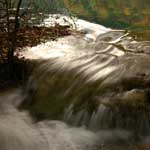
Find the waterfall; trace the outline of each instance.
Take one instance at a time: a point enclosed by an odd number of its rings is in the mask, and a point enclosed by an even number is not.
[[[61,38],[56,41],[49,41],[36,47],[28,48],[21,53],[26,58],[38,64],[28,81],[26,88],[14,89],[0,95],[0,149],[5,150],[84,150],[135,150],[140,149],[148,150],[150,147],[150,115],[149,96],[150,70],[149,41],[136,41],[128,34],[123,31],[108,29],[102,26],[87,22],[83,20],[77,20],[80,31],[85,34],[73,35]]]

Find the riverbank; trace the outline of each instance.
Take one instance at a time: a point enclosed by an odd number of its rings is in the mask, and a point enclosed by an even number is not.
[[[13,76],[11,76],[9,70],[8,57],[8,36],[6,32],[0,32],[0,79],[0,91],[4,91],[12,87],[17,87],[25,84],[33,69],[36,63],[33,61],[25,59],[24,56],[21,56],[20,53],[25,47],[32,47],[44,42],[49,41],[53,41],[57,40],[57,38],[65,36],[71,35],[73,31],[71,31],[69,26],[67,25],[62,25],[56,24],[52,27],[45,27],[41,26],[37,27],[37,26],[21,28],[18,33],[17,36],[17,42],[15,52],[14,61]]]

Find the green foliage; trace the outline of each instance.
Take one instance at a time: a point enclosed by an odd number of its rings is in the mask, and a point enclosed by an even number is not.
[[[89,16],[93,19],[91,20],[96,20],[96,15],[97,17],[96,11],[92,9],[92,6],[90,4],[88,0],[81,0],[81,2],[83,6],[87,11],[89,14]]]
[[[87,20],[103,24],[107,26],[118,28],[124,28],[134,26],[149,26],[150,24],[150,12],[149,14],[150,1],[148,0],[142,0],[144,1],[138,0],[125,0],[127,1],[119,0],[108,0],[110,1],[104,0],[55,0],[23,0],[23,6],[27,3],[32,1],[34,3],[34,7],[36,11],[39,11],[49,13],[62,13],[62,12],[66,14],[66,10],[72,12],[68,14],[74,14],[77,16]]]
[[[121,0],[108,0],[110,1],[102,0],[75,0],[62,0],[67,8],[74,13],[81,17],[90,20],[88,21],[92,21],[103,24],[107,26],[119,28],[124,28],[134,26],[146,26],[150,25],[150,17],[149,19],[150,13],[149,14],[150,1],[148,0],[142,0],[144,1],[138,0],[134,0],[136,1],[130,0],[123,1]],[[78,6],[78,9],[75,8]]]

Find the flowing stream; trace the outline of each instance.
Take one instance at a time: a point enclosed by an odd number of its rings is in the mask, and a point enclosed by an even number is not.
[[[83,20],[77,20],[78,28],[85,34],[77,34],[61,38],[56,41],[47,42],[32,48],[27,48],[22,54],[28,59],[37,63],[37,66],[30,78],[25,90],[21,89],[15,89],[7,92],[0,95],[0,150],[150,150],[150,59],[150,41],[136,41],[127,33],[123,31],[108,29],[102,26],[87,22]]]

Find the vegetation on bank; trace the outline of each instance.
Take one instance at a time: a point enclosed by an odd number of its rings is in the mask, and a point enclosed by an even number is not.
[[[28,74],[27,71],[28,66],[26,66],[27,63],[22,56],[22,59],[18,59],[17,55],[22,49],[22,48],[27,46],[31,47],[46,41],[47,40],[55,40],[59,37],[65,36],[71,34],[69,27],[70,26],[63,26],[56,24],[52,27],[36,26],[33,24],[28,24],[31,23],[32,11],[29,9],[26,10],[21,8],[22,2],[22,0],[15,1],[15,3],[11,0],[0,0],[0,13],[1,11],[0,18],[0,67],[0,89],[4,89],[8,87],[10,85],[16,85],[16,83],[20,83],[27,77],[24,77]],[[36,14],[35,17],[36,17],[40,14]]]
[[[148,27],[149,27],[150,30],[150,11],[149,13],[150,1],[148,0],[125,0],[127,1],[119,0],[108,0],[110,1],[102,0],[52,0],[23,0],[23,6],[26,6],[28,1],[32,1],[34,4],[35,11],[37,10],[42,12],[49,13],[62,13],[66,15],[68,15],[72,14],[80,18],[88,20],[97,23],[110,27],[115,28],[123,28],[123,29],[127,28]]]
[[[128,0],[124,1],[120,0],[111,0],[107,1],[101,0],[61,0],[64,2],[64,6],[73,13],[77,14],[76,15],[81,17],[104,25],[107,26],[115,28],[119,28],[138,27],[142,27],[149,26],[150,28],[150,11],[149,13],[150,1],[148,0],[142,0],[144,1],[138,0],[134,1],[132,0]]]

